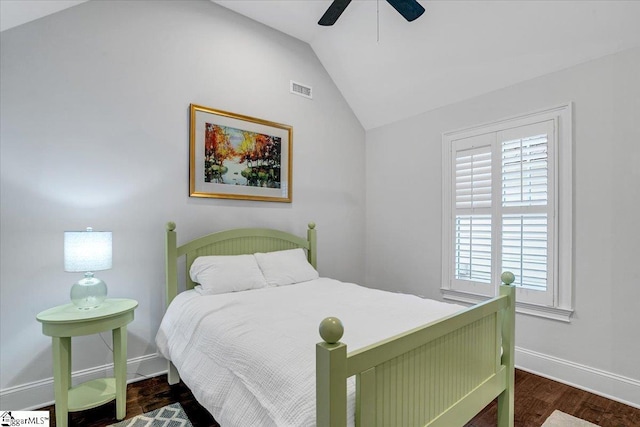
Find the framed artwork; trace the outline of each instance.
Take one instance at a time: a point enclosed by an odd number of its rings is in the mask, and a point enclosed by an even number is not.
[[[292,126],[281,124],[192,104],[190,110],[190,197],[199,197],[284,202],[292,202]]]

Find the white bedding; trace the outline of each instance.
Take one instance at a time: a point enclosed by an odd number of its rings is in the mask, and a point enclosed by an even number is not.
[[[330,316],[338,317],[343,322],[345,333],[341,341],[348,345],[347,351],[351,351],[455,313],[465,307],[402,294],[385,292],[325,278],[288,286],[272,287],[215,295],[201,295],[195,291],[183,292],[176,297],[167,310],[156,338],[159,351],[177,367],[183,380],[197,399],[223,427],[268,426],[287,427],[315,426],[315,344],[321,341],[318,331],[319,321]],[[348,387],[349,398],[348,425],[354,425],[355,387],[352,377]]]

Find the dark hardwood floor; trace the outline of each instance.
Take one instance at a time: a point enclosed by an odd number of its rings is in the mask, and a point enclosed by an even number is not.
[[[587,392],[522,371],[516,370],[515,405],[515,427],[539,427],[550,414],[556,409],[599,425],[603,427],[640,427],[640,410]],[[175,402],[180,403],[195,427],[220,427],[207,411],[198,404],[188,388],[181,383],[173,386],[168,386],[165,375],[129,384],[127,396],[127,419]],[[115,423],[115,402],[94,409],[71,413],[69,417],[69,427],[102,427]],[[465,427],[496,427],[496,402],[488,406]],[[52,421],[51,426],[55,427],[54,406],[41,409],[50,411]]]

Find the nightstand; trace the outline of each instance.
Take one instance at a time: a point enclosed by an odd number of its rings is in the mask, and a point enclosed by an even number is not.
[[[85,410],[116,400],[116,419],[121,420],[126,416],[126,368],[127,336],[126,325],[134,320],[134,310],[138,305],[137,301],[130,299],[106,299],[98,308],[86,310],[79,309],[73,304],[62,305],[40,312],[36,318],[43,326],[43,334],[52,337],[53,345],[53,361],[56,422],[57,427],[68,427],[68,412]],[[93,334],[112,330],[113,345],[114,377],[92,380],[71,388],[71,337]]]

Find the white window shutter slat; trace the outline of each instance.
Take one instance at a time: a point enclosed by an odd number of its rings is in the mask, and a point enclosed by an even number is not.
[[[454,202],[455,217],[454,222],[454,279],[483,284],[490,284],[492,279],[492,218],[491,214],[492,200],[492,146],[485,141],[478,140],[466,140],[459,144],[454,144],[453,185],[455,189]]]
[[[516,286],[541,291],[546,291],[547,285],[547,249],[548,243],[547,214],[509,214],[503,216],[502,225],[502,268],[513,272],[516,277]]]
[[[486,146],[478,148],[474,147],[467,149],[458,150],[455,154],[455,205],[456,209],[491,208],[491,188],[492,182],[491,175],[492,171],[490,147]]]

